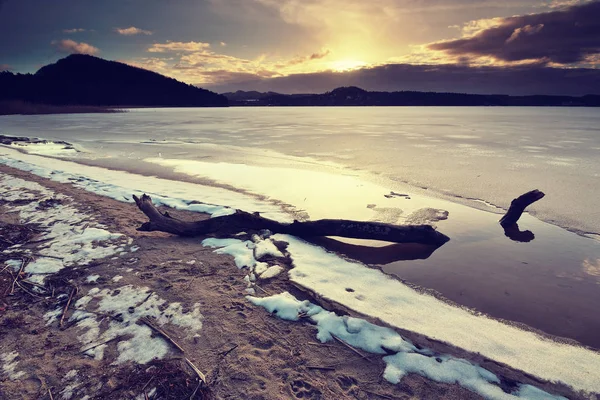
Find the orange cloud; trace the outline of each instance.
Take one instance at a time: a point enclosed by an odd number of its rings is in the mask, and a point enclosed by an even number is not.
[[[202,51],[211,47],[209,43],[197,42],[192,41],[190,42],[172,42],[168,41],[167,43],[156,43],[151,46],[147,51],[151,53],[179,52],[191,52]]]
[[[155,56],[122,61],[128,64],[163,74],[185,82],[203,85],[214,85],[226,83],[246,81],[252,78],[261,79],[287,75],[293,73],[321,71],[330,69],[328,62],[321,60],[331,54],[330,50],[326,49],[303,56],[297,56],[293,58],[284,58],[280,56],[264,54],[251,59],[242,58],[221,53],[212,49],[210,43],[196,42],[167,42],[165,43],[156,43],[147,49],[147,53],[160,53]],[[218,46],[224,50],[225,46]]]
[[[82,42],[78,42],[68,39],[64,40],[56,41],[51,41],[51,45],[55,47],[58,51],[63,53],[78,54],[83,54],[94,55],[100,52],[100,50],[92,45]]]
[[[146,30],[131,26],[132,27],[126,28],[115,28],[115,32],[116,32],[121,35],[129,36],[142,34],[145,35],[152,35],[153,33],[152,31]]]

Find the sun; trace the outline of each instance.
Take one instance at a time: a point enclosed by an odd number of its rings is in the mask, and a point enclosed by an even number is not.
[[[367,63],[363,61],[356,60],[350,59],[346,59],[342,60],[334,61],[328,63],[332,70],[340,72],[353,70],[361,68],[367,65]]]

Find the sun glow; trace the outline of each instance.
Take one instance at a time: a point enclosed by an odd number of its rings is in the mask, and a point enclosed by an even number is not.
[[[348,59],[343,60],[333,61],[328,63],[331,69],[335,71],[346,71],[358,69],[363,67],[367,65],[367,63],[363,61]]]

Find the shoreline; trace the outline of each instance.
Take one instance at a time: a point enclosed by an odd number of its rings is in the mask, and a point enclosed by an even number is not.
[[[86,268],[78,272],[74,270],[66,270],[67,276],[77,282],[85,282],[77,285],[89,291],[94,288],[112,290],[126,284],[141,285],[151,284],[153,292],[172,301],[183,295],[187,299],[184,304],[190,304],[191,298],[205,297],[207,283],[215,295],[210,295],[219,306],[215,308],[207,308],[212,300],[201,300],[202,328],[199,338],[185,339],[183,332],[170,325],[168,332],[175,335],[179,343],[183,343],[187,349],[192,348],[192,353],[199,368],[208,371],[207,376],[211,377],[211,360],[222,358],[213,349],[216,343],[203,350],[196,345],[209,340],[210,334],[203,331],[217,329],[220,338],[233,334],[230,347],[221,343],[222,352],[226,352],[237,344],[234,350],[235,359],[230,362],[225,357],[231,358],[230,353],[218,362],[220,373],[218,390],[225,390],[229,394],[231,390],[245,390],[256,388],[267,398],[278,398],[284,391],[291,395],[297,395],[298,390],[315,393],[319,391],[327,398],[343,398],[360,392],[361,388],[366,390],[390,396],[403,393],[407,390],[422,397],[437,397],[442,395],[446,398],[475,398],[471,392],[465,392],[457,386],[434,383],[412,374],[405,378],[400,386],[382,382],[365,387],[363,382],[367,381],[370,374],[379,375],[382,367],[380,361],[374,365],[353,356],[350,365],[336,366],[333,374],[341,374],[343,383],[350,379],[350,385],[342,384],[331,393],[332,387],[324,383],[332,379],[332,372],[309,368],[305,366],[328,364],[335,361],[330,352],[331,345],[340,346],[338,352],[345,359],[343,346],[334,344],[315,346],[309,346],[310,351],[300,351],[301,365],[291,360],[291,366],[295,371],[292,376],[300,377],[292,381],[283,379],[283,383],[275,383],[282,380],[273,377],[266,381],[275,381],[274,385],[269,383],[265,389],[259,390],[261,378],[286,371],[272,371],[273,362],[288,352],[275,351],[280,346],[288,346],[290,342],[299,347],[303,341],[314,341],[313,329],[310,325],[300,325],[274,321],[269,323],[269,331],[277,335],[268,342],[268,346],[263,345],[265,339],[249,334],[248,327],[265,320],[259,315],[264,312],[261,308],[248,307],[241,296],[246,286],[243,279],[231,276],[218,265],[230,265],[229,270],[232,273],[238,270],[226,255],[215,255],[211,249],[203,248],[197,241],[173,237],[160,233],[135,233],[136,221],[140,220],[140,213],[133,206],[87,193],[63,183],[56,183],[5,167],[1,167],[2,173],[6,173],[40,183],[54,191],[62,192],[87,206],[94,215],[102,215],[99,221],[111,221],[107,227],[124,233],[134,239],[132,244],[140,249],[129,255],[94,266],[92,270]],[[496,372],[523,381],[528,381],[525,376],[494,363],[488,364],[482,359],[446,345],[406,332],[401,332],[417,343],[424,344],[437,351],[450,352],[482,364]],[[261,287],[270,292],[277,292],[287,290],[303,298],[308,298],[313,302],[326,301],[299,291],[284,279],[276,278],[262,283]],[[69,353],[67,360],[64,353],[56,362],[68,362],[73,366],[79,365],[79,370],[83,370],[88,378],[86,384],[78,383],[76,391],[87,389],[97,378],[93,371],[98,366],[98,362],[76,362]],[[236,381],[236,366],[240,359],[244,359],[244,354],[261,363],[261,373],[247,375],[240,381]],[[18,370],[29,364],[25,371],[31,370],[33,360],[28,358],[22,347],[19,347]],[[55,390],[62,385],[67,387],[69,382],[60,383],[60,376],[46,376],[49,387]],[[563,388],[554,386],[540,385],[539,381],[530,381],[539,387],[561,392],[577,398]],[[226,315],[220,316],[219,311],[224,300],[223,295],[232,300],[232,308],[222,307]],[[292,327],[285,341],[281,341],[277,334]],[[44,335],[53,331],[52,327],[39,327],[39,334]],[[179,258],[178,254],[189,256],[193,254],[194,264]],[[181,282],[173,277],[182,277],[192,272],[189,278]],[[231,376],[223,376],[223,368],[230,369]],[[250,343],[243,345],[237,342],[249,337]],[[190,214],[169,210],[179,216],[190,216]],[[334,309],[340,309],[345,313],[354,313],[338,305]],[[243,326],[234,329],[235,320],[241,321]],[[69,336],[74,328],[68,328],[62,336]],[[160,273],[160,279],[154,279],[149,275],[155,275],[155,271]],[[226,324],[225,330],[221,325],[232,317],[236,318]],[[91,275],[98,276],[93,282],[88,280]],[[304,336],[298,337],[298,330],[302,331]],[[285,358],[284,364],[290,364],[290,360]],[[7,389],[14,388],[14,380]],[[179,287],[186,288],[185,293],[180,291]],[[131,368],[129,364],[118,369]],[[239,295],[242,302],[234,300]],[[259,340],[253,346],[251,340]],[[115,280],[116,275],[125,277]],[[263,336],[265,328],[259,329]],[[6,346],[7,351],[15,346]],[[256,346],[263,350],[256,352]],[[3,340],[11,339],[4,335]],[[222,365],[224,358],[227,367]],[[272,393],[273,387],[279,388]],[[188,285],[194,285],[193,291]],[[179,268],[171,269],[171,265]],[[223,286],[228,281],[232,283]],[[214,355],[207,355],[207,351]]]
[[[365,264],[393,275],[402,281],[437,292],[440,298],[487,313],[495,318],[524,324],[556,336],[574,339],[594,348],[600,348],[597,338],[592,333],[600,323],[587,296],[595,298],[599,295],[592,263],[589,271],[580,268],[578,254],[572,255],[576,248],[583,256],[598,253],[597,242],[585,237],[580,237],[526,215],[522,226],[535,232],[540,237],[531,244],[512,243],[504,235],[496,220],[497,215],[446,202],[422,203],[420,196],[413,195],[417,207],[441,207],[450,211],[451,219],[434,222],[428,222],[432,215],[428,213],[419,223],[435,223],[443,233],[449,234],[452,240],[434,253],[421,258],[418,253],[414,256],[403,248],[396,248],[392,253],[395,258],[382,262],[364,260]],[[180,179],[181,175],[166,176],[162,179],[125,173],[117,169],[110,173],[112,184],[125,180],[144,183],[140,188],[161,187],[163,194],[177,192],[185,198],[200,198],[220,204],[234,192],[239,197],[228,199],[230,207],[253,211],[260,210],[263,215],[278,219],[282,218],[291,220],[287,213],[292,211],[281,202],[274,204],[274,208],[265,209],[262,205],[269,196],[259,197],[259,201],[248,203],[246,191],[229,192],[230,186],[219,184],[218,192],[206,181]],[[363,248],[353,248],[350,242],[337,252],[359,260],[363,254],[385,254],[386,248],[376,249],[372,245],[382,246],[374,242]],[[60,168],[72,169],[70,162],[49,158],[42,164],[52,169],[57,162]],[[106,179],[96,167],[87,167],[96,179]],[[557,251],[561,246],[569,246],[568,257]],[[23,160],[43,160],[21,152]],[[183,209],[188,208],[178,200],[174,203],[170,200],[165,204],[176,204]],[[408,255],[405,261],[393,262],[404,254]],[[403,200],[390,198],[390,205]],[[184,186],[194,192],[181,192]],[[453,272],[448,275],[446,270],[450,266]],[[117,189],[116,199],[123,189]],[[479,232],[474,238],[470,231]],[[566,312],[547,312],[554,309]],[[483,249],[474,252],[474,246]],[[363,219],[370,219],[365,213]],[[373,200],[365,199],[365,204]],[[572,324],[574,318],[578,323]]]

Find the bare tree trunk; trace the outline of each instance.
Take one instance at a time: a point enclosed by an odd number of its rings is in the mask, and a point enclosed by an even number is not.
[[[506,228],[516,224],[520,218],[526,207],[539,200],[543,198],[546,195],[544,193],[536,189],[526,193],[512,200],[510,207],[506,214],[500,219],[500,224]]]
[[[304,238],[326,236],[336,236],[361,239],[378,240],[399,243],[417,243],[440,246],[447,242],[449,238],[428,225],[413,225],[399,226],[375,222],[365,222],[346,220],[332,220],[328,219],[304,222],[295,221],[290,224],[282,223],[262,217],[257,213],[251,214],[237,209],[235,214],[193,222],[183,221],[172,217],[167,213],[161,214],[152,202],[151,197],[145,194],[140,198],[133,196],[139,209],[150,219],[137,230],[142,231],[161,231],[181,236],[200,236],[212,233],[227,234],[234,234],[242,231],[267,229],[275,233],[288,234]]]

